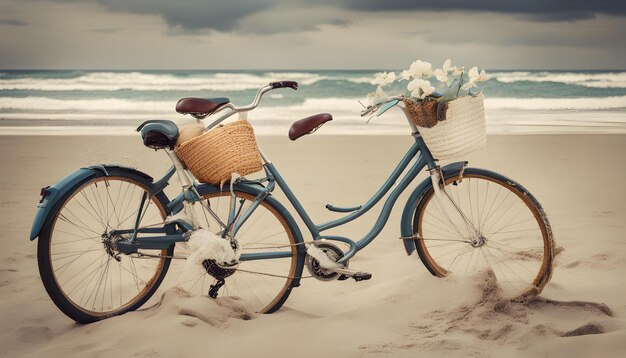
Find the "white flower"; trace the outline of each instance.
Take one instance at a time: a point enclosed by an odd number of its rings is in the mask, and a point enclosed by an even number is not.
[[[479,73],[477,67],[472,67],[468,72],[468,82],[462,86],[463,89],[468,90],[476,85],[477,82],[481,82],[486,80],[489,78],[488,77],[484,69]]]
[[[454,66],[451,69],[451,73],[452,71],[453,75],[457,76],[464,72],[464,67],[462,66],[460,67]]]
[[[438,81],[443,82],[447,82],[448,78],[448,73],[442,69],[437,69],[434,71],[434,75]]]
[[[451,60],[447,59],[444,63],[442,67],[442,69],[437,69],[433,72],[438,81],[443,82],[447,82],[448,78],[448,73],[454,69],[451,66]]]
[[[430,63],[421,61],[422,60],[417,60],[411,64],[408,71],[403,72],[403,78],[407,79],[414,78],[425,77],[429,77],[432,73],[432,66]],[[409,78],[405,78],[405,75],[409,76]]]
[[[433,93],[435,89],[429,81],[423,79],[415,79],[408,84],[407,88],[411,93],[411,97],[415,97],[418,98],[423,99],[427,96]]]
[[[387,95],[380,86],[378,87],[377,87],[376,91],[368,94],[367,98],[370,104],[373,105],[378,104],[379,102],[387,97]]]
[[[379,73],[373,81],[373,84],[376,84],[380,86],[385,86],[390,84],[394,82],[396,78],[396,76],[395,72],[381,72],[383,73]]]
[[[411,74],[409,70],[403,70],[401,74],[401,78],[405,80],[410,80],[411,78]]]

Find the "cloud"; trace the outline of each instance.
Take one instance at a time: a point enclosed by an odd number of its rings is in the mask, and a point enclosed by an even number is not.
[[[28,23],[21,20],[13,19],[0,19],[0,25],[19,26],[24,26],[28,25]]]
[[[599,0],[595,1],[585,0],[514,0],[510,1],[504,0],[480,0],[476,1],[460,0],[437,1],[427,0],[389,0],[385,1],[369,0],[339,0],[339,4],[348,10],[371,11],[463,11],[491,12],[522,15],[536,21],[570,21],[593,18],[599,14],[606,14],[620,16],[626,15],[626,2],[614,0]]]
[[[280,6],[274,9],[253,14],[240,21],[238,31],[245,34],[253,34],[268,35],[282,33],[294,33],[315,31],[319,31],[322,26],[326,25],[338,27],[347,27],[351,22],[340,11],[335,8],[325,7],[313,7],[307,8],[293,7],[282,7]]]
[[[473,45],[486,44],[504,47],[521,46],[530,48],[535,47],[550,47],[591,48],[621,47],[626,46],[626,39],[623,35],[623,27],[618,19],[604,16],[600,18],[585,21],[584,31],[577,31],[580,23],[563,22],[556,24],[541,23],[529,27],[527,22],[512,20],[490,21],[488,26],[474,26],[471,31],[430,31],[418,34],[430,43],[460,45],[475,44]],[[502,28],[506,27],[508,31],[493,31],[494,26]],[[468,28],[472,25],[466,23],[464,28]]]
[[[230,31],[237,28],[239,20],[251,14],[271,8],[276,5],[278,0],[188,0],[183,1],[161,0],[94,0],[99,4],[109,10],[144,15],[148,14],[161,16],[170,27],[193,31],[204,30]]]
[[[434,12],[451,11],[477,13],[493,13],[517,16],[534,21],[547,22],[558,22],[590,19],[602,14],[626,16],[626,2],[614,0],[599,0],[595,1],[583,0],[478,0],[474,1],[462,0],[433,1],[429,0],[298,0],[110,0],[90,0],[110,11],[142,15],[155,15],[161,17],[167,24],[169,28],[168,34],[206,33],[212,31],[269,34],[284,32],[302,32],[318,30],[321,25],[346,26],[351,23],[351,15],[361,12],[391,12],[413,14],[421,11]],[[51,0],[61,2],[81,2],[81,0]],[[290,12],[298,16],[290,16]]]
[[[109,11],[140,15],[155,15],[161,17],[167,24],[169,29],[166,33],[170,35],[182,35],[192,33],[205,33],[209,31],[272,34],[286,32],[296,32],[317,31],[321,25],[346,26],[351,22],[342,18],[336,14],[343,12],[334,5],[329,6],[301,0],[286,1],[275,0],[124,0],[91,0]],[[59,2],[80,2],[80,0],[51,0]]]

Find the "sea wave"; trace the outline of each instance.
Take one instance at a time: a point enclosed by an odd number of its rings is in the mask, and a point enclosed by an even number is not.
[[[15,134],[43,135],[60,134],[73,134],[82,135],[90,133],[136,135],[133,129],[140,123],[149,119],[162,118],[174,120],[179,124],[195,122],[192,117],[176,114],[172,101],[141,101],[126,99],[84,99],[66,100],[42,97],[10,98],[0,96],[0,135]],[[591,99],[583,98],[564,98],[556,99],[488,98],[485,103],[487,108],[487,126],[489,133],[626,133],[626,96]],[[265,135],[284,135],[295,120],[321,112],[330,112],[335,120],[319,133],[327,135],[337,134],[348,135],[366,134],[370,135],[393,134],[408,134],[407,121],[400,110],[391,110],[381,118],[375,118],[369,122],[359,116],[362,107],[356,100],[341,98],[310,98],[301,103],[282,106],[262,106],[249,114],[248,118],[255,127],[255,133]],[[210,116],[205,123],[212,121]]]
[[[67,91],[111,91],[124,90],[147,91],[197,91],[201,90],[218,91],[239,91],[256,89],[273,81],[289,79],[297,81],[304,85],[310,85],[323,80],[333,80],[357,83],[371,83],[372,79],[368,77],[348,76],[335,76],[302,72],[269,72],[261,74],[241,73],[223,73],[183,75],[146,73],[138,72],[92,72],[69,78],[40,78],[34,77],[0,78],[0,90]]]
[[[52,112],[89,112],[108,113],[112,112],[129,113],[174,113],[175,102],[171,101],[145,101],[113,98],[91,99],[73,99],[69,100],[44,97],[0,97],[0,111],[7,112],[39,113]],[[486,98],[485,103],[486,109],[551,110],[586,110],[619,109],[626,108],[626,96],[616,96],[612,97],[590,98]],[[310,98],[301,103],[282,106],[264,106],[254,111],[270,111],[278,113],[283,111],[308,113],[314,111],[344,112],[359,113],[363,107],[354,99],[340,98]]]
[[[141,101],[113,98],[97,99],[66,100],[43,97],[25,97],[21,98],[9,97],[0,97],[0,118],[5,119],[23,120],[34,119],[61,120],[104,120],[108,121],[149,119],[157,117],[168,118],[176,117],[181,118],[175,111],[175,104],[171,101]],[[291,120],[321,112],[330,112],[337,118],[342,119],[358,117],[362,107],[355,99],[328,98],[308,99],[302,103],[284,106],[261,106],[248,116],[252,118],[272,121]]]
[[[560,83],[572,85],[577,85],[594,88],[626,88],[626,72],[613,72],[591,73],[563,72],[535,72],[520,71],[516,72],[494,72],[489,75],[497,81],[504,83],[525,82],[547,82]]]
[[[140,101],[112,98],[94,99],[67,100],[42,97],[0,97],[0,110],[6,111],[7,110],[25,112],[61,112],[65,111],[70,112],[99,112],[103,113],[112,112],[127,112],[134,113],[139,112],[144,113],[169,111],[174,113],[175,103],[168,101]]]
[[[303,85],[312,85],[321,81],[332,81],[349,84],[373,85],[374,72],[369,73],[329,72],[297,72],[281,71],[249,73],[241,72],[201,73],[155,73],[134,71],[136,72],[85,72],[72,77],[42,77],[36,74],[23,76],[0,72],[0,90],[11,91],[19,90],[28,91],[116,91],[121,90],[161,92],[166,91],[211,91],[220,92],[254,90],[273,81],[289,79],[297,81]],[[626,72],[574,72],[528,71],[496,72],[489,74],[493,80],[503,84],[527,82],[534,83],[556,83],[594,88],[606,88],[615,89],[626,88]]]
[[[586,110],[619,109],[626,108],[626,96],[614,96],[612,97],[588,98],[491,98],[485,99],[485,108],[490,109],[535,110]]]

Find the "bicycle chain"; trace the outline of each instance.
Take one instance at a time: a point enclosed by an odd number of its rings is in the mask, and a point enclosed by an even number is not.
[[[280,278],[295,279],[299,278],[300,279],[312,278],[314,276],[301,276],[299,277],[295,276],[279,275],[267,273],[259,272],[237,268],[232,270],[248,273],[267,276],[272,277]],[[166,256],[147,254],[139,253],[135,253],[139,256],[133,256],[133,258],[139,258],[137,259],[148,258],[164,258],[177,259],[186,260],[186,257],[174,256]],[[300,244],[293,244],[289,245],[284,246],[292,246]]]

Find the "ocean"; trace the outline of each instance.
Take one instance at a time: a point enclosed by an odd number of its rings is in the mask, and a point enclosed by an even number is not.
[[[357,100],[364,101],[365,96],[376,88],[370,83],[377,71],[75,71],[71,70],[45,71],[22,71],[0,70],[0,135],[108,134],[113,135],[134,135],[136,126],[148,119],[169,119],[181,123],[190,123],[194,119],[176,113],[174,109],[178,99],[185,97],[227,97],[237,106],[250,103],[258,88],[272,81],[293,79],[301,84],[299,90],[281,89],[266,94],[259,107],[247,115],[259,135],[285,135],[293,121],[316,113],[327,112],[333,115],[334,121],[321,128],[316,135],[351,134],[366,135],[387,134],[400,135],[410,133],[406,120],[399,110],[393,110],[368,122],[359,116],[362,107]],[[626,133],[626,71],[518,71],[487,71],[491,78],[481,86],[485,95],[488,133],[538,134],[559,133]]]

